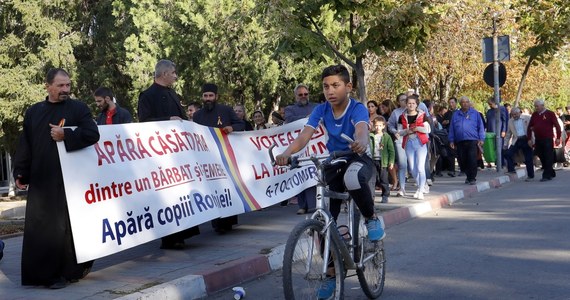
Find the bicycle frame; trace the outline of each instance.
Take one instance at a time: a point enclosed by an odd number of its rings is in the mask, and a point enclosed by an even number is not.
[[[299,163],[310,161],[315,165],[317,170],[316,205],[316,209],[310,218],[324,223],[325,225],[321,234],[325,236],[323,255],[323,260],[328,263],[330,256],[330,244],[331,240],[340,251],[344,266],[346,270],[353,269],[362,268],[364,263],[373,257],[373,254],[364,259],[364,247],[360,247],[359,260],[358,265],[353,259],[356,246],[355,241],[363,238],[359,236],[352,237],[348,243],[348,248],[346,243],[342,240],[335,221],[332,217],[328,209],[331,198],[342,200],[346,200],[348,205],[348,232],[352,235],[357,224],[354,224],[354,203],[348,192],[339,193],[328,189],[328,185],[325,179],[325,167],[335,164],[335,160],[341,161],[342,156],[354,153],[350,151],[343,151],[326,155],[306,157],[303,158],[297,157],[291,163],[291,168],[300,167]],[[323,264],[321,277],[324,278],[327,272],[328,264]],[[271,162],[275,162],[272,152],[274,145],[269,148]],[[313,243],[308,255],[313,255],[315,246]],[[331,160],[324,164],[320,160]],[[310,270],[311,266],[307,265],[305,269]],[[359,219],[362,223],[363,216]],[[358,244],[363,245],[362,240]],[[334,227],[334,231],[330,230]],[[331,231],[334,232],[331,236]]]

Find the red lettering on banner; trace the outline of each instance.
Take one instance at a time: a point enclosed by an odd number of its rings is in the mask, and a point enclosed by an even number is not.
[[[258,174],[258,170],[256,169],[255,165],[252,165],[253,170],[255,178],[255,180],[258,180],[263,178],[270,177],[270,174],[268,169],[264,163],[261,163],[261,174]]]
[[[250,137],[249,139],[252,143],[257,149],[259,151],[263,149],[267,149],[275,144],[279,147],[286,147],[294,141],[293,132],[297,137],[301,130],[296,130],[292,132],[286,132],[272,135],[268,136],[260,136]],[[311,138],[311,140],[317,139],[321,137],[325,134],[322,126],[319,126]]]
[[[275,165],[274,167],[273,165],[273,176],[275,176],[279,175],[284,174],[288,171],[288,167],[284,166],[279,166]]]
[[[187,164],[179,166],[170,168],[165,168],[159,167],[157,171],[151,171],[151,177],[155,190],[160,190],[168,188],[182,184],[195,181],[192,177],[190,164]]]
[[[93,183],[90,184],[90,188],[85,192],[85,200],[87,204],[91,204],[102,201],[109,200],[132,194],[132,185],[129,181],[122,183],[115,183],[114,181],[108,186],[102,186],[100,187],[98,183],[93,184]]]

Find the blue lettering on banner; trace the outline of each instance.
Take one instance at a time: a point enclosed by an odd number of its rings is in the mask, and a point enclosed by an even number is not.
[[[112,240],[116,240],[117,244],[120,245],[122,244],[122,239],[128,234],[133,235],[144,230],[149,230],[154,228],[154,224],[153,220],[152,215],[149,211],[151,207],[144,207],[145,213],[135,217],[132,217],[132,211],[127,213],[127,217],[126,221],[121,220],[117,222],[114,222],[114,226],[112,226],[107,218],[103,219],[103,228],[102,243],[106,243],[108,237]]]
[[[266,191],[266,196],[270,198],[276,196],[303,184],[305,182],[310,179],[315,178],[316,174],[316,167],[310,165],[308,168],[295,172],[289,177],[283,180],[272,185],[267,186]]]
[[[221,208],[232,206],[232,199],[230,190],[227,188],[219,192],[215,189],[214,193],[204,195],[196,191],[192,195],[186,195],[179,198],[180,203],[157,210],[156,219],[159,225],[166,225],[174,223],[178,226],[182,225],[182,220],[189,217],[216,207]],[[113,222],[106,218],[102,220],[102,243],[106,243],[109,241],[116,241],[117,245],[123,244],[123,239],[129,236],[133,236],[145,230],[150,230],[154,228],[154,220],[149,207],[144,207],[145,213],[137,216],[133,216],[133,211],[127,212],[127,219]]]

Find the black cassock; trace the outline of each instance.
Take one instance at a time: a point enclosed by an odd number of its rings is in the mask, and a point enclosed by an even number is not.
[[[203,108],[194,113],[193,120],[196,123],[204,126],[221,128],[231,125],[234,131],[245,131],[245,122],[237,117],[237,116],[232,108],[228,106],[215,103],[212,109]],[[238,219],[237,215],[212,220],[212,226],[216,232],[221,233],[232,230],[232,225],[238,224]]]
[[[61,168],[56,143],[51,137],[49,124],[58,125],[65,119],[65,126],[78,126],[74,129],[64,128],[65,134],[64,142],[67,151],[72,151],[84,148],[93,144],[99,140],[99,132],[88,107],[84,103],[74,100],[67,100],[57,103],[52,103],[46,100],[35,104],[28,109],[25,114],[23,129],[14,160],[14,178],[21,176],[20,181],[24,184],[29,183],[29,187],[26,208],[21,267],[22,285],[50,285],[59,280],[63,277],[68,280],[76,280],[85,276],[93,262],[77,264],[73,242]]]

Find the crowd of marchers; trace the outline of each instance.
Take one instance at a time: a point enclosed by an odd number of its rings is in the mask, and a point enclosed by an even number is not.
[[[491,97],[488,102],[489,108],[485,113],[476,110],[468,97],[450,98],[447,105],[434,105],[433,101],[422,99],[415,91],[411,90],[379,103],[367,101],[369,138],[366,150],[358,143],[358,148],[367,155],[375,175],[370,188],[379,190],[381,203],[387,203],[391,195],[398,197],[412,197],[405,185],[412,179],[417,187],[412,198],[422,200],[436,179],[446,174],[451,177],[465,176],[465,184],[476,184],[478,170],[498,163],[494,157],[500,157],[507,173],[513,173],[517,165],[527,167],[527,181],[534,180],[535,170],[539,165],[543,169],[541,181],[551,181],[556,175],[555,169],[566,163],[568,138],[570,134],[570,106],[566,108],[566,115],[561,108],[555,112],[548,110],[544,100],[536,98],[532,114],[506,104],[498,106]],[[111,89],[102,86],[93,92],[94,100],[99,110],[95,118],[86,104],[71,98],[71,78],[64,69],[51,69],[46,76],[46,98],[30,107],[25,113],[22,133],[14,160],[14,176],[17,188],[28,191],[22,253],[22,285],[44,286],[54,289],[62,288],[85,277],[91,270],[94,261],[77,264],[56,142],[62,141],[69,152],[95,144],[99,139],[98,126],[133,122],[131,113],[118,105]],[[237,131],[261,130],[313,116],[305,125],[305,129],[312,129],[319,121],[314,116],[325,113],[323,103],[312,102],[309,86],[299,83],[293,90],[295,102],[270,113],[269,120],[260,109],[248,115],[244,105],[240,104],[231,107],[218,102],[218,86],[214,83],[204,83],[201,92],[202,101],[184,104],[172,86],[177,81],[176,66],[171,60],[159,60],[155,67],[153,83],[139,95],[137,111],[140,123],[169,120],[188,120],[206,126],[219,128],[228,134]],[[315,190],[312,186],[291,199],[285,200],[279,205],[298,205],[297,214],[305,214],[315,209]],[[185,249],[185,239],[201,233],[197,226],[161,238],[161,249]],[[228,233],[238,222],[238,216],[216,219],[211,222],[215,231],[220,234]],[[336,112],[330,121],[346,119],[347,126],[351,126],[345,112]],[[500,155],[491,155],[495,148],[502,149]],[[335,73],[326,78],[345,78]],[[0,240],[0,259],[5,244]],[[362,115],[360,122],[366,123],[366,116]],[[341,106],[334,103],[333,110]],[[496,140],[500,146],[492,145]]]

